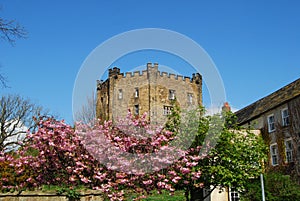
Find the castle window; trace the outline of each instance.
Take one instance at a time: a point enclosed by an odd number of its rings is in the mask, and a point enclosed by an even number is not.
[[[134,96],[135,98],[139,97],[139,89],[137,88],[135,88],[135,92]]]
[[[287,162],[289,163],[293,161],[293,151],[292,140],[286,140],[285,143],[286,159],[286,163]]]
[[[281,111],[282,117],[282,125],[284,126],[288,126],[289,124],[289,113],[287,108],[286,108]]]
[[[139,115],[139,105],[134,105],[134,113],[135,115]]]
[[[189,104],[192,104],[193,102],[193,94],[192,93],[188,93],[187,96],[187,100]]]
[[[275,131],[275,119],[273,114],[271,115],[269,115],[268,118],[268,131],[271,132]]]
[[[274,144],[270,146],[271,159],[272,163],[273,166],[278,165],[278,148],[277,144]]]
[[[169,100],[175,100],[175,90],[169,90]]]
[[[172,106],[163,106],[163,115],[170,115],[172,112]]]
[[[118,98],[119,100],[123,98],[123,94],[122,89],[119,89],[118,94]]]

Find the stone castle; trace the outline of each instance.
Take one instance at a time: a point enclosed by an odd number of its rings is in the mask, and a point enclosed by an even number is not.
[[[147,112],[148,119],[153,123],[164,123],[173,106],[174,102],[179,105],[181,109],[186,109],[191,106],[197,106],[202,105],[202,76],[198,73],[192,75],[192,77],[186,77],[165,72],[159,72],[157,63],[148,63],[146,70],[140,71],[121,73],[119,68],[115,67],[109,70],[108,77],[105,81],[97,81],[97,99],[96,112],[97,118],[104,120],[114,120],[118,118],[123,118],[128,114],[128,109],[135,115],[141,115]]]

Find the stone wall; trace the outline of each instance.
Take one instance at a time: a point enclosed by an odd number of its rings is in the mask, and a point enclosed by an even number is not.
[[[19,194],[18,192],[12,193],[4,193],[0,194],[0,201],[72,201],[75,199],[70,199],[65,196],[67,195],[58,195],[54,192],[34,191],[24,191]],[[81,192],[80,201],[103,201],[102,194],[97,191],[94,191],[90,190],[92,191],[87,191]]]

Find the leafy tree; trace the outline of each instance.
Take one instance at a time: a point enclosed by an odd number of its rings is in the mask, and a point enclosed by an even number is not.
[[[201,177],[191,183],[176,187],[183,188],[186,192],[186,198],[193,200],[201,200],[208,196],[216,188],[223,189],[227,187],[233,187],[241,191],[244,190],[250,179],[258,177],[262,170],[262,163],[266,156],[266,148],[262,139],[260,136],[256,135],[249,130],[239,130],[238,126],[235,123],[235,117],[231,112],[223,113],[222,115],[206,116],[205,117],[201,111],[201,115],[195,118],[189,119],[189,121],[193,120],[198,126],[198,132],[192,145],[191,148],[195,149],[201,146],[202,152],[206,157],[202,157],[198,164],[194,169],[198,169],[201,173]],[[175,122],[179,122],[176,118],[174,122],[174,117],[178,118],[179,114],[171,114],[167,125],[174,125],[175,128],[179,126],[171,123]],[[203,195],[203,189],[206,189],[206,195]],[[209,148],[209,152],[204,151],[207,147]],[[185,134],[190,132],[183,132],[180,134]]]
[[[299,184],[298,184],[291,179],[289,175],[285,175],[279,172],[268,172],[264,174],[265,192],[266,200],[271,201],[289,201],[300,200],[300,188]],[[252,181],[247,184],[245,189],[246,189],[242,194],[242,200],[245,201],[260,201],[261,199],[261,191],[260,180],[258,179],[253,179]]]
[[[23,140],[28,130],[33,130],[36,126],[36,124],[40,117],[47,116],[48,114],[42,107],[34,104],[28,99],[26,99],[18,95],[7,95],[1,97],[0,102],[0,151],[13,149],[17,146],[19,142]]]

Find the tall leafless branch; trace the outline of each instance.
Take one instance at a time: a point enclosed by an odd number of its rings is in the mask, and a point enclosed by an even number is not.
[[[28,130],[33,131],[37,125],[36,118],[40,116],[47,115],[48,112],[41,107],[34,104],[28,99],[23,98],[18,95],[9,95],[5,96],[2,96],[0,100],[0,151],[12,149],[16,147],[20,141],[22,141]]]
[[[93,92],[91,95],[91,96],[86,98],[86,102],[79,111],[76,111],[75,116],[75,121],[81,122],[84,123],[93,123],[94,120],[95,122],[96,114],[96,98]]]
[[[12,45],[14,46],[15,44],[16,39],[22,38],[26,38],[27,36],[27,32],[24,27],[14,20],[8,20],[0,17],[0,38],[5,41],[6,41]],[[7,87],[7,81],[6,79],[0,71],[0,86],[5,87]]]
[[[2,39],[9,42],[9,43],[13,45],[15,44],[15,40],[21,38],[25,38],[27,37],[27,33],[23,26],[22,26],[14,20],[8,20],[1,18],[0,19],[0,35],[1,39]]]

